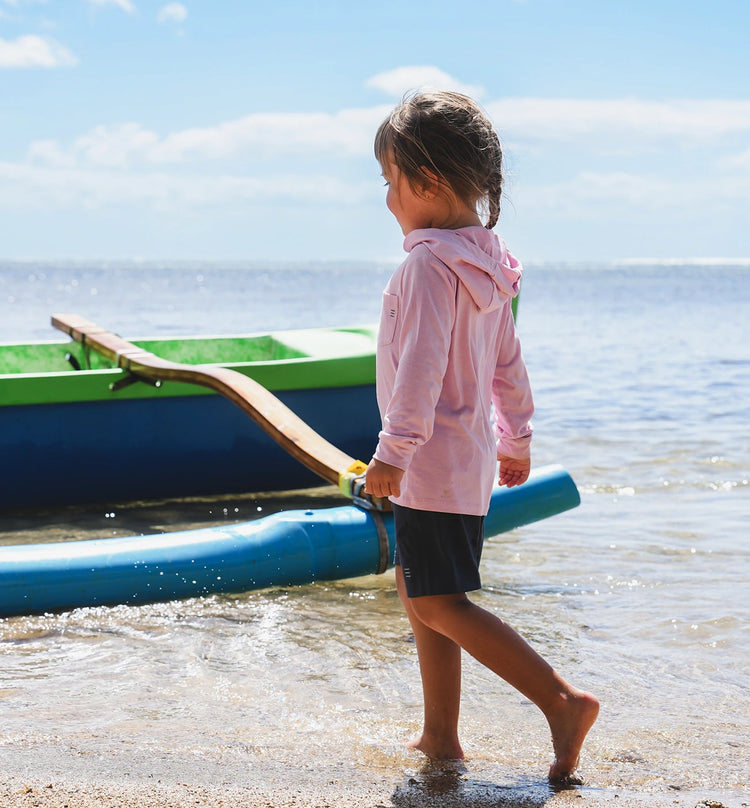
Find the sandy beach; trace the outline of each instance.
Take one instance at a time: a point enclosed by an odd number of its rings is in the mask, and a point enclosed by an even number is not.
[[[584,785],[553,789],[541,774],[475,759],[461,764],[433,764],[418,753],[408,753],[405,766],[365,766],[333,754],[329,764],[322,766],[320,760],[245,756],[243,760],[200,759],[136,747],[123,752],[108,744],[95,756],[73,746],[67,749],[51,743],[23,748],[4,747],[1,757],[4,771],[0,781],[0,808],[221,808],[574,808],[613,806],[620,808],[748,808],[750,798],[742,793],[707,786],[699,789],[690,785],[624,782],[621,789],[605,778],[597,782],[597,765],[591,760],[592,778],[584,778]]]
[[[286,788],[283,784],[238,787],[230,784],[214,785],[167,782],[138,783],[130,781],[102,780],[84,782],[28,780],[13,777],[0,784],[0,804],[5,808],[197,808],[355,808],[558,808],[612,806],[623,808],[742,808],[749,804],[748,799],[735,795],[715,797],[698,791],[662,793],[635,793],[624,790],[600,790],[585,787],[554,793],[540,784],[537,788],[517,789],[472,781],[471,777],[429,782],[423,778],[409,777],[396,784],[385,780],[378,782],[314,782],[307,788]]]

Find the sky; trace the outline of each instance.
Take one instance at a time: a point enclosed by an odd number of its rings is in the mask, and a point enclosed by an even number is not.
[[[524,261],[596,261],[651,258],[750,258],[750,4],[749,0],[479,0],[472,3],[333,0],[156,0],[0,0],[0,259],[61,260],[392,261],[402,254],[402,234],[384,205],[385,189],[371,147],[376,128],[405,93],[421,88],[458,89],[476,97],[491,118],[503,143],[506,181],[499,233]]]

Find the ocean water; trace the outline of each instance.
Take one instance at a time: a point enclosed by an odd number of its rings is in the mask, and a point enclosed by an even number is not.
[[[579,486],[583,504],[573,511],[487,540],[477,601],[517,628],[566,678],[600,696],[603,710],[583,752],[582,767],[588,781],[580,795],[650,794],[655,802],[696,805],[695,795],[731,806],[747,804],[750,791],[750,585],[750,264],[664,262],[599,266],[558,264],[527,267],[518,322],[536,398],[534,462],[564,464]],[[402,746],[421,724],[421,693],[414,646],[389,573],[382,576],[139,607],[82,609],[63,614],[0,620],[0,769],[23,777],[157,779],[185,782],[279,783],[393,782],[394,795],[427,777],[419,757]],[[47,322],[52,311],[78,312],[125,336],[248,332],[294,327],[376,322],[382,289],[393,266],[372,264],[258,265],[48,265],[0,264],[0,341],[58,338]],[[481,784],[518,797],[520,804],[542,806],[550,795],[544,780],[551,753],[545,722],[532,705],[469,658],[465,662],[461,733],[468,758],[461,788]],[[57,511],[0,520],[0,540],[5,543],[148,532],[247,518],[296,503],[242,498],[155,504],[114,503],[106,509]]]

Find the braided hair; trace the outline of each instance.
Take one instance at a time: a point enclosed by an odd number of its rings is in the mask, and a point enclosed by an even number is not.
[[[375,140],[375,156],[382,166],[390,159],[415,190],[427,180],[437,179],[440,184],[446,186],[468,205],[486,207],[486,229],[493,229],[499,217],[503,182],[501,145],[492,124],[476,103],[465,95],[454,92],[420,92],[405,98],[379,127]]]

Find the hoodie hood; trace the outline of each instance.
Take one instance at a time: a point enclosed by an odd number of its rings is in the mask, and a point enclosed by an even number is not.
[[[437,258],[451,269],[465,287],[480,311],[489,311],[502,306],[507,298],[515,297],[519,293],[522,270],[520,262],[508,251],[503,241],[494,233],[481,226],[472,226],[456,230],[434,229],[417,229],[408,234],[404,242],[404,249],[409,252],[419,245],[423,245]]]

